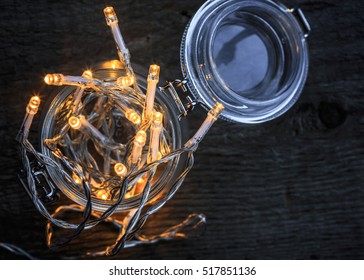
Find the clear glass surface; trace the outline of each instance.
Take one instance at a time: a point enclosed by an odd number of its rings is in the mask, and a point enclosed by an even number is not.
[[[287,8],[277,2],[266,0],[230,0],[226,1],[212,0],[205,3],[194,16],[185,32],[181,48],[181,56],[182,68],[189,83],[189,88],[202,103],[211,108],[216,101],[223,103],[225,107],[222,117],[229,120],[241,123],[258,123],[267,121],[279,116],[288,110],[299,97],[306,79],[308,66],[308,52],[304,34],[297,20]]]

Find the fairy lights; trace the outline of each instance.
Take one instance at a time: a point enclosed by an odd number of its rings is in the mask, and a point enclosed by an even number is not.
[[[135,82],[135,77],[133,76],[126,76],[118,78],[116,83],[120,86],[129,87],[131,87]]]
[[[48,85],[52,85],[61,86],[63,85],[64,77],[62,74],[47,74],[44,79],[45,83]]]
[[[130,54],[128,49],[127,48],[119,27],[118,23],[118,19],[113,7],[108,7],[104,9],[104,13],[107,25],[111,28],[112,34],[113,35],[118,53],[119,58],[122,64],[122,65],[126,66],[126,71],[129,73],[127,74],[133,76],[134,74],[131,68],[130,63]]]
[[[68,122],[71,128],[76,129],[76,130],[80,129],[82,125],[81,120],[77,117],[71,117]]]
[[[195,134],[185,145],[186,148],[192,148],[196,149],[198,144],[199,144],[207,133],[208,131],[217,119],[221,113],[223,111],[224,107],[221,103],[216,103],[212,109],[209,112],[204,122],[199,129]]]
[[[93,74],[91,70],[87,70],[83,72],[82,77],[92,80],[93,78]]]
[[[33,96],[30,100],[27,107],[27,113],[31,115],[35,115],[38,111],[38,109],[40,105],[40,98],[37,96]]]
[[[149,71],[148,80],[148,84],[146,96],[146,101],[144,117],[149,119],[151,117],[153,110],[155,98],[156,90],[157,85],[159,81],[160,67],[157,65],[151,65]]]
[[[158,160],[159,147],[160,139],[160,135],[162,131],[163,126],[162,121],[163,123],[163,114],[158,112],[154,112],[152,121],[151,126],[151,132],[149,149],[148,156],[148,163],[154,162],[154,161]]]
[[[141,130],[136,134],[133,144],[133,147],[130,160],[131,160],[131,165],[136,165],[138,162],[142,154],[143,147],[145,146],[146,142],[147,135],[145,131]]]
[[[37,152],[28,139],[29,131],[34,117],[37,113],[40,105],[40,96],[32,96],[26,108],[26,114],[17,138],[20,143],[24,173],[23,186],[30,195],[37,210],[53,224],[61,228],[72,229],[77,232],[71,238],[79,235],[84,228],[92,228],[102,221],[110,221],[121,228],[120,235],[115,243],[102,253],[115,256],[123,247],[130,247],[162,239],[166,234],[149,238],[133,235],[143,225],[150,215],[158,211],[179,189],[185,177],[192,168],[194,160],[193,153],[202,139],[223,110],[223,106],[218,103],[211,109],[201,127],[187,143],[178,147],[173,125],[178,125],[176,116],[173,122],[170,116],[175,113],[158,99],[157,85],[159,81],[160,69],[158,65],[150,65],[145,93],[142,91],[130,64],[130,55],[120,31],[116,14],[112,7],[107,7],[104,11],[107,24],[111,29],[117,48],[120,61],[105,63],[106,68],[120,76],[103,79],[90,69],[85,70],[81,76],[70,76],[58,73],[45,75],[44,81],[47,85],[64,86],[69,90],[65,97],[62,90],[47,110],[42,135],[42,152]],[[52,215],[49,211],[38,192],[39,181],[33,167],[41,168],[41,174],[46,174],[42,190],[52,190],[45,196],[50,199],[59,189],[78,205],[74,206],[61,205]],[[78,224],[70,223],[58,217],[66,210],[83,211],[84,220]],[[181,154],[186,154],[186,162],[180,174],[175,174]],[[182,222],[177,231],[174,227],[169,233],[168,238],[178,237],[185,226]],[[157,183],[169,191],[154,196],[153,192]],[[114,220],[111,216],[116,212],[125,212],[124,221]],[[51,226],[47,226],[47,243],[51,245],[52,235]],[[133,198],[136,204],[130,206],[127,201]],[[171,103],[177,97],[170,96]]]
[[[117,163],[114,167],[115,172],[118,176],[123,177],[125,177],[127,174],[127,169],[125,165],[121,163]]]

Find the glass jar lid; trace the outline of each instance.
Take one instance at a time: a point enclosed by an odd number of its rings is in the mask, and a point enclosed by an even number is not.
[[[308,64],[308,51],[306,41],[307,34],[303,31],[304,24],[309,29],[308,24],[300,10],[298,14],[301,18],[302,25],[294,14],[292,10],[279,3],[269,0],[209,0],[201,7],[186,28],[181,47],[181,59],[182,69],[189,88],[198,101],[210,108],[218,101],[226,107],[221,116],[229,120],[241,123],[260,123],[276,118],[288,110],[298,98],[301,92],[307,76]]]

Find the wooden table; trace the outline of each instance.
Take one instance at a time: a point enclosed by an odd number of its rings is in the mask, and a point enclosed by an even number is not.
[[[150,230],[171,226],[181,221],[192,212],[207,214],[208,227],[203,236],[190,240],[166,242],[122,251],[116,259],[360,259],[364,257],[364,104],[364,16],[364,1],[301,1],[301,5],[314,30],[309,38],[310,52],[310,73],[304,92],[296,105],[284,116],[274,121],[261,125],[246,126],[222,121],[218,121],[196,152],[195,167],[174,199],[165,206],[147,226]],[[37,212],[16,178],[20,165],[15,137],[22,120],[26,105],[33,92],[46,92],[41,80],[45,73],[56,72],[79,74],[81,70],[98,62],[117,58],[114,43],[104,20],[102,3],[90,4],[90,1],[60,1],[53,4],[44,0],[37,1],[3,0],[0,5],[0,142],[0,241],[14,243],[41,259],[80,258],[84,248],[96,248],[107,243],[109,235],[98,230],[95,234],[95,239],[84,244],[79,240],[67,247],[54,251],[47,249],[45,242],[45,220]],[[124,36],[132,55],[133,62],[146,66],[152,63],[160,63],[164,77],[171,79],[180,78],[179,59],[179,45],[183,31],[192,15],[204,1],[138,0],[110,1],[119,15]],[[190,135],[198,128],[206,113],[201,108],[189,115]],[[7,259],[16,257],[0,249],[0,258]]]

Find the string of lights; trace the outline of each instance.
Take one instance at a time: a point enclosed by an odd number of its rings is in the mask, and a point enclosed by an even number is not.
[[[23,185],[38,211],[48,220],[47,229],[47,243],[49,247],[67,244],[85,231],[103,222],[113,223],[119,230],[117,241],[104,250],[86,253],[93,256],[104,255],[116,255],[123,248],[175,238],[186,238],[191,235],[190,231],[203,228],[206,218],[202,215],[191,215],[184,222],[169,229],[158,235],[149,236],[140,234],[139,231],[150,216],[155,213],[169,201],[179,189],[194,163],[193,153],[224,108],[219,102],[209,111],[205,120],[194,136],[181,147],[175,147],[169,116],[164,107],[155,100],[161,67],[157,65],[150,65],[145,94],[140,87],[130,61],[130,54],[126,46],[118,26],[118,20],[113,7],[107,7],[104,11],[107,23],[110,27],[115,41],[120,61],[124,71],[122,75],[113,81],[95,78],[91,70],[87,70],[80,76],[70,76],[57,73],[45,75],[44,81],[47,85],[72,87],[71,93],[58,104],[47,131],[47,138],[41,143],[42,151],[37,151],[28,138],[33,120],[41,104],[41,98],[37,95],[30,99],[17,139],[20,145],[20,151],[23,164]],[[59,206],[52,214],[45,202],[54,202],[59,189],[78,204]],[[53,242],[53,225],[65,229],[72,229],[73,233]],[[82,221],[75,223],[69,222],[64,218],[67,211],[82,212]],[[182,157],[187,157],[184,166],[178,175],[174,177],[175,167]],[[152,194],[158,183],[164,190],[156,195]],[[174,176],[173,181],[166,186],[165,180]],[[131,206],[130,200],[137,203]],[[48,190],[44,195],[44,189]]]

